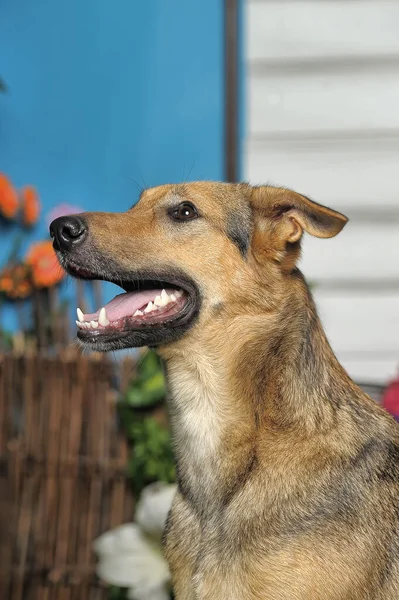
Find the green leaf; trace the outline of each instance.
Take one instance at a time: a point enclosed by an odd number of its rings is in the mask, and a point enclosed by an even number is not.
[[[138,372],[141,378],[146,379],[150,377],[155,373],[162,370],[161,360],[155,352],[150,350],[143,355],[138,364]]]
[[[148,417],[131,425],[131,440],[133,443],[133,447],[128,467],[128,473],[136,492],[140,493],[145,486],[156,481],[163,481],[166,483],[173,483],[175,480],[175,470],[173,454],[169,432],[151,417]]]
[[[164,399],[166,392],[165,379],[162,371],[159,367],[157,371],[153,371],[151,375],[145,379],[138,379],[132,382],[128,388],[126,395],[126,401],[131,405],[135,407],[147,407],[158,403]]]
[[[164,376],[161,370],[153,374],[150,378],[143,382],[143,390],[148,393],[158,394],[164,396],[165,394],[165,383]]]

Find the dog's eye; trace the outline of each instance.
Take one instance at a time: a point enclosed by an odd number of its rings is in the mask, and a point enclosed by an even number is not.
[[[199,216],[197,210],[194,205],[188,202],[184,202],[170,210],[169,213],[172,218],[177,221],[188,221],[198,217]]]

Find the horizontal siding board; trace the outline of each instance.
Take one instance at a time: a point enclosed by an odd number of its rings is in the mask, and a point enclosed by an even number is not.
[[[317,284],[313,292],[321,320],[334,351],[349,360],[395,360],[399,365],[399,293],[358,293],[326,292],[322,290],[317,290]]]
[[[322,69],[317,73],[306,73],[297,69],[290,73],[278,73],[248,74],[248,122],[249,135],[255,135],[280,132],[330,132],[345,131],[349,129],[375,131],[394,128],[399,130],[399,69],[360,71],[345,71],[332,72]]]
[[[263,183],[267,182],[290,187],[343,211],[359,210],[368,208],[377,213],[387,209],[391,212],[397,209],[399,215],[399,189],[397,184],[399,145],[399,137],[395,139],[365,139],[339,140],[327,139],[302,141],[248,141],[244,149],[244,178],[253,183]]]
[[[388,359],[375,357],[375,359],[363,360],[347,358],[345,355],[341,356],[338,353],[338,357],[340,361],[353,380],[359,383],[385,385],[397,375],[399,360],[395,360],[394,358]]]
[[[345,282],[369,281],[371,285],[383,284],[385,279],[392,283],[397,282],[397,288],[399,292],[399,218],[397,223],[381,224],[349,222],[337,237],[328,239],[320,239],[305,235],[300,268],[308,279],[320,282],[334,280]]]
[[[390,0],[366,1],[355,0],[335,1],[319,1],[315,0],[301,1],[284,1],[280,0],[260,2],[247,1],[247,60],[305,58],[319,56],[331,57],[380,55],[399,54],[399,2]]]
[[[307,72],[296,69],[290,73],[273,71],[258,73],[248,73],[248,135],[272,134],[278,132],[333,132],[351,130],[388,130],[392,128],[399,129],[399,70],[394,68],[361,70],[330,71],[322,67],[316,72]]]
[[[246,28],[247,98],[247,139],[244,149],[244,177],[252,183],[269,183],[293,188],[353,218],[337,239],[319,240],[306,236],[300,267],[314,286],[315,299],[330,342],[340,361],[357,382],[383,385],[397,373],[399,362],[399,196],[396,185],[399,145],[399,1],[349,0],[247,0]]]

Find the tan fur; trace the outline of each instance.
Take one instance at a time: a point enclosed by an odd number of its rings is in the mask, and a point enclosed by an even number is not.
[[[111,260],[123,269],[179,268],[197,283],[202,297],[201,313],[192,328],[181,339],[157,348],[165,364],[170,394],[169,402],[178,473],[179,490],[170,513],[165,538],[165,552],[170,566],[177,600],[395,600],[399,598],[398,542],[399,470],[398,425],[352,382],[336,359],[326,339],[309,291],[297,267],[303,231],[322,237],[335,236],[346,223],[346,217],[286,189],[200,182],[191,184],[163,186],[144,192],[137,206],[125,214],[87,214],[92,245],[105,261]],[[192,200],[202,217],[188,224],[175,226],[166,215],[166,208],[177,201]],[[248,226],[249,246],[244,254],[232,240],[231,230],[243,233]]]

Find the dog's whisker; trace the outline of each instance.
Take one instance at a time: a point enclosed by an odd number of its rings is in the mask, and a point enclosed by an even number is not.
[[[195,158],[191,166],[186,177],[183,179],[184,183],[187,183],[189,178],[190,177],[195,165]]]

